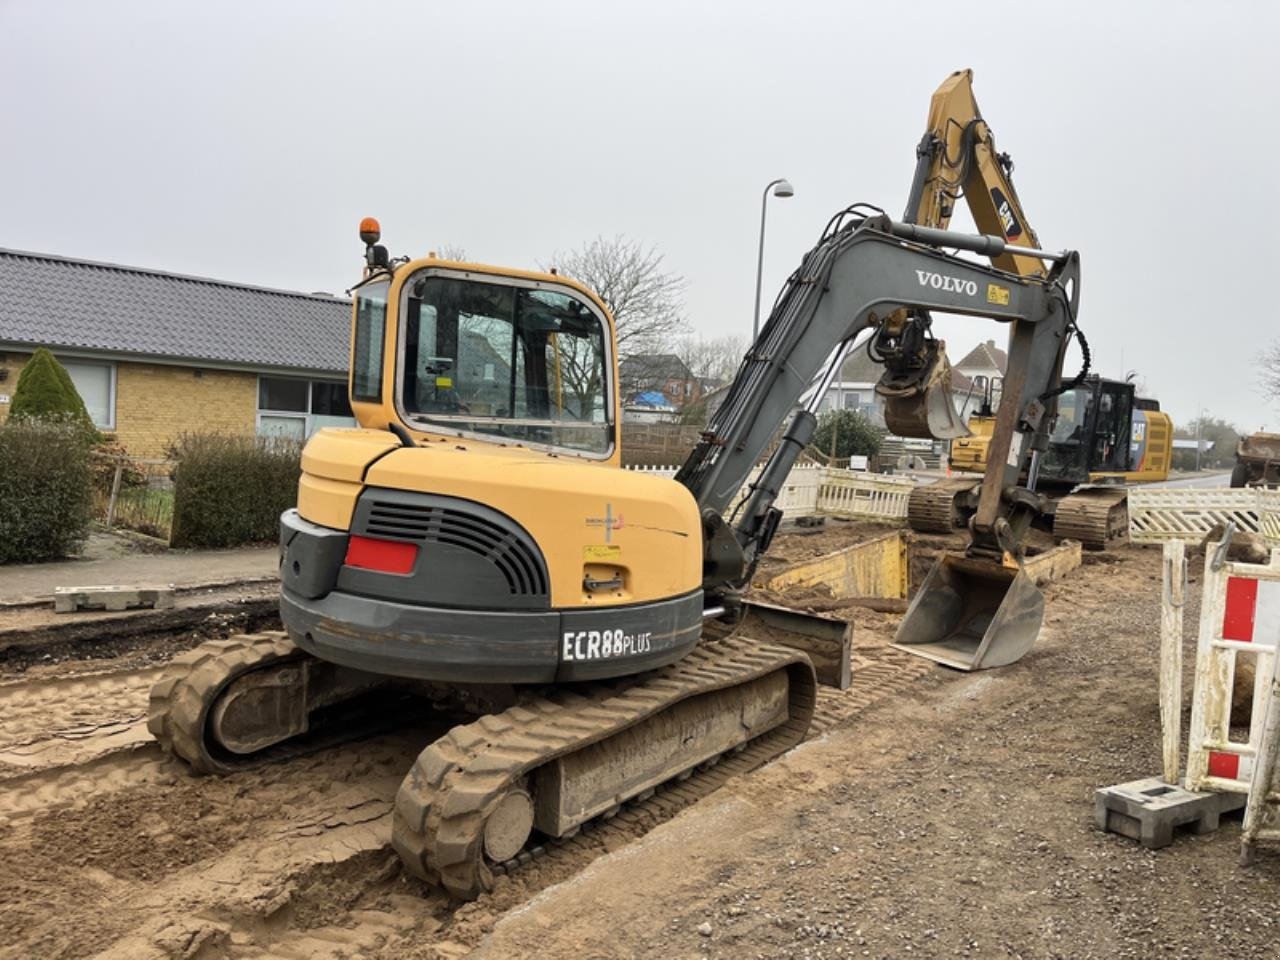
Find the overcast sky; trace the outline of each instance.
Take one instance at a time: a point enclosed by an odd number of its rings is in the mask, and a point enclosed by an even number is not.
[[[1082,324],[1105,376],[1133,370],[1176,420],[1186,423],[1202,407],[1247,429],[1280,427],[1280,404],[1263,402],[1250,358],[1280,331],[1276,311],[1278,98],[1274,66],[1280,16],[1273,2],[875,3],[512,2],[404,3],[0,0],[0,246],[116,262],[291,289],[341,291],[359,276],[358,219],[378,215],[392,254],[420,254],[445,244],[462,245],[474,260],[528,267],[599,235],[625,234],[663,251],[668,268],[687,277],[689,318],[707,336],[750,332],[761,189],[772,177],[789,177],[796,197],[770,201],[764,281],[766,306],[834,210],[865,200],[901,216],[931,93],[954,68],[973,67],[977,98],[1001,148],[1014,156],[1018,191],[1044,246],[1082,251]],[[987,321],[945,318],[937,322],[955,360],[981,339],[1004,340],[1004,330]]]

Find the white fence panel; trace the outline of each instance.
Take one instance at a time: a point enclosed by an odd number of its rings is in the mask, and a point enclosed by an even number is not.
[[[911,478],[895,477],[828,468],[818,491],[817,506],[819,512],[841,517],[864,517],[886,519],[901,519],[906,517],[909,496],[916,483]]]
[[[1156,543],[1169,540],[1200,541],[1218,524],[1235,523],[1238,530],[1261,535],[1273,543],[1280,543],[1280,491],[1248,488],[1225,489],[1165,488],[1136,487],[1129,491],[1130,540],[1139,543]]]
[[[798,464],[793,467],[774,504],[787,517],[821,514],[845,517],[863,517],[881,519],[902,519],[906,517],[909,494],[916,482],[910,478],[889,476],[810,464]],[[674,477],[678,468],[673,467],[627,467],[632,471],[658,476]],[[753,471],[733,501],[734,505],[747,496],[759,473],[758,468]]]

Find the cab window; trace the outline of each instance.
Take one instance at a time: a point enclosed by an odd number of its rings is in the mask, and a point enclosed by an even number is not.
[[[407,283],[400,403],[406,418],[424,427],[434,425],[598,455],[608,454],[612,443],[611,413],[606,368],[606,327],[597,313],[570,293],[431,274]]]

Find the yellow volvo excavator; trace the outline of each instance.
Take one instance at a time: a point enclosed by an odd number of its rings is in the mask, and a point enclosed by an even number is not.
[[[1104,379],[1088,374],[1089,356],[1086,341],[1081,337],[1086,367],[1059,395],[1057,417],[1046,448],[1032,455],[1024,482],[1049,497],[1043,521],[1059,539],[1069,537],[1095,549],[1128,538],[1127,495],[1123,485],[1167,479],[1171,464],[1173,424],[1156,401],[1136,397],[1131,383]],[[971,69],[949,75],[932,97],[926,132],[917,148],[917,166],[904,220],[945,229],[962,196],[981,232],[1000,235],[1012,246],[1040,246],[1010,179],[1013,165],[1008,154],[997,152],[991,131],[981,116],[973,94]],[[975,511],[979,495],[975,479],[955,478],[917,487],[910,496],[908,520],[912,529],[923,532],[948,532],[965,524]],[[951,441],[951,466],[960,473],[985,473],[1000,382],[983,383],[984,401],[968,419],[969,435]],[[1026,277],[1045,277],[1045,261],[1006,254],[992,259],[996,266]]]
[[[803,652],[753,639],[749,629],[703,631],[706,621],[738,622],[751,575],[778,528],[777,492],[815,427],[815,412],[847,352],[864,336],[887,368],[881,383],[897,427],[913,436],[956,436],[943,348],[929,333],[930,310],[984,317],[1011,326],[1009,368],[968,548],[939,562],[915,598],[895,639],[904,649],[966,669],[1011,663],[1029,650],[1039,630],[1044,600],[1017,564],[1023,536],[1046,502],[1019,482],[1033,449],[1043,449],[1054,416],[1063,352],[1076,323],[1080,257],[1020,247],[1016,255],[1052,265],[1041,275],[986,265],[947,252],[960,249],[1015,263],[1004,236],[961,234],[893,220],[877,209],[856,205],[838,212],[789,278],[715,415],[674,480],[619,470],[620,408],[614,321],[593,292],[563,276],[436,259],[391,259],[374,220],[361,224],[367,267],[354,295],[349,390],[358,429],[322,429],[303,450],[298,505],[281,519],[281,615],[286,631],[209,642],[174,660],[152,691],[148,726],[163,746],[203,773],[219,773],[294,750],[308,736],[342,735],[355,704],[376,714],[411,694],[422,710],[456,710],[472,717],[423,749],[396,796],[392,842],[410,871],[466,899],[476,896],[531,844],[572,835],[584,823],[731,750],[762,762],[803,738],[815,704],[814,669]],[[745,498],[737,494],[766,449],[774,450]]]

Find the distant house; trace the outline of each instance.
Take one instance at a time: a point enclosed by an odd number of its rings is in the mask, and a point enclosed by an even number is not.
[[[621,360],[619,374],[624,404],[631,404],[640,394],[655,392],[661,393],[672,407],[678,410],[700,399],[702,392],[701,380],[693,374],[681,358],[673,354],[640,354],[627,357]]]
[[[874,390],[884,371],[884,366],[871,359],[865,347],[859,346],[845,359],[837,376],[830,386],[820,406],[820,413],[836,409],[854,410],[863,414],[880,426],[884,426],[884,399]],[[963,416],[967,417],[969,408],[965,401],[976,392],[981,401],[981,391],[976,388],[969,377],[955,365],[952,369],[951,390],[958,409],[965,405]]]
[[[0,421],[7,417],[10,398],[20,372],[36,347],[48,347],[67,369],[98,428],[112,433],[134,457],[160,457],[178,433],[197,430],[304,438],[324,425],[353,425],[346,389],[351,302],[334,296],[291,292],[106,263],[0,249]]]
[[[884,426],[884,399],[875,393],[875,386],[884,371],[883,366],[871,359],[865,347],[860,345],[845,359],[837,376],[830,386],[820,406],[820,412],[842,409],[860,411],[879,426]]]

